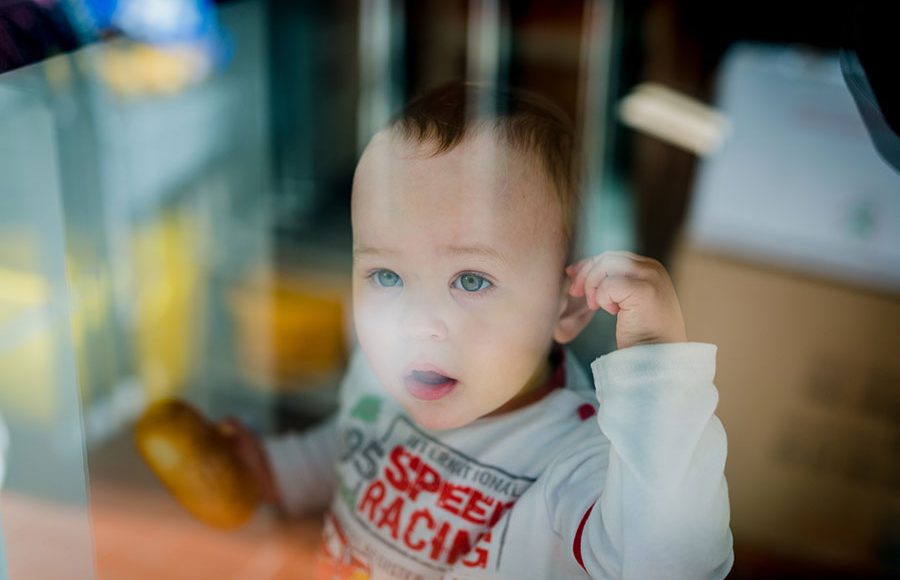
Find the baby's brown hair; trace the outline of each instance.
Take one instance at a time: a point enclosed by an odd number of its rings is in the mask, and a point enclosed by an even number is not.
[[[576,151],[573,127],[565,113],[548,100],[533,93],[520,90],[502,89],[459,81],[451,81],[431,89],[409,102],[391,123],[390,129],[400,136],[416,143],[429,143],[434,145],[433,155],[437,155],[451,150],[465,140],[475,129],[488,128],[506,145],[517,151],[533,155],[538,159],[555,190],[563,219],[563,232],[565,247],[571,258],[576,240],[581,196],[576,171]]]

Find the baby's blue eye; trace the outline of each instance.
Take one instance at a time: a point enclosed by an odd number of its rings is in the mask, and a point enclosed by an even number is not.
[[[373,277],[375,281],[379,286],[386,287],[402,286],[402,281],[398,274],[386,269],[382,269],[374,272]]]
[[[485,289],[493,285],[486,278],[480,275],[472,273],[465,273],[457,277],[452,286],[469,292],[477,292]]]

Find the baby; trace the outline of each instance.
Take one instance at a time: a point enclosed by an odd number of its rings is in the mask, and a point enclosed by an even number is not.
[[[570,263],[578,215],[572,131],[561,113],[537,98],[450,82],[412,101],[391,125],[372,139],[359,162],[353,184],[353,313],[359,344],[342,384],[338,414],[307,433],[268,440],[262,445],[235,423],[236,441],[270,499],[293,514],[327,508],[321,573],[326,577],[425,578],[723,578],[733,561],[727,488],[723,473],[726,451],[725,432],[715,415],[715,346],[688,342],[671,278],[657,261],[625,252],[611,252]],[[616,316],[617,350],[592,362],[592,381],[562,346],[576,338],[599,308]],[[476,103],[491,113],[474,114]]]

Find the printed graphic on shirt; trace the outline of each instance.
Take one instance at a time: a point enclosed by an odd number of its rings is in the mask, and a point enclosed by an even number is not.
[[[365,395],[357,400],[352,409],[350,415],[368,423],[374,423],[380,413],[383,400],[377,396],[371,395]]]
[[[325,535],[325,552],[357,577],[366,577],[370,568],[392,569],[392,576],[413,578],[452,568],[494,570],[499,564],[509,518],[506,514],[534,480],[476,461],[426,434],[404,415],[398,415],[388,424],[376,422],[371,413],[352,413],[344,432],[343,451],[339,466],[339,496],[346,509],[340,512],[351,515],[342,519],[337,515],[329,517]],[[366,401],[365,408],[380,411],[379,406]]]
[[[335,579],[368,580],[371,576],[371,568],[364,554],[358,553],[348,541],[347,537],[340,524],[331,513],[326,515],[323,533],[323,549],[324,553],[317,561],[317,577],[323,579]]]

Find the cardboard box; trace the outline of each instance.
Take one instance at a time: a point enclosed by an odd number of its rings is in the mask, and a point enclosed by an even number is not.
[[[718,255],[689,246],[681,246],[673,263],[673,273],[691,340],[715,343],[719,347],[716,381],[720,394],[718,413],[728,434],[729,449],[726,473],[729,485],[736,548],[746,544],[778,554],[845,569],[876,572],[896,565],[900,548],[900,297],[856,289]]]

